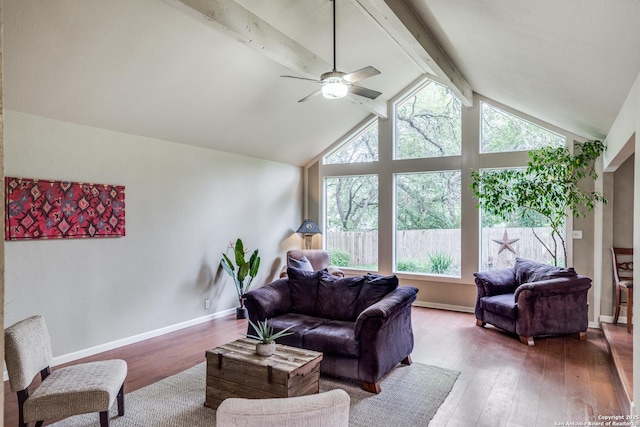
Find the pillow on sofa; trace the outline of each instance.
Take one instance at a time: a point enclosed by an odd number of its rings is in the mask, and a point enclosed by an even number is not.
[[[530,283],[562,277],[572,277],[577,275],[573,268],[567,268],[554,266],[520,258],[516,258],[514,269],[516,275],[516,279],[519,285],[525,283]]]
[[[291,295],[291,311],[300,314],[313,315],[315,307],[318,290],[319,277],[328,272],[327,269],[316,271],[306,271],[290,266],[287,270]]]
[[[329,274],[320,275],[317,299],[315,309],[315,316],[334,320],[353,321],[356,319],[356,306],[361,289],[365,281],[365,277],[339,277]]]
[[[363,310],[379,301],[386,295],[398,287],[398,279],[396,275],[384,276],[367,273],[365,276],[365,281],[360,291],[356,305],[356,309],[355,316],[357,317]]]
[[[314,269],[309,260],[304,256],[303,255],[300,259],[296,259],[291,257],[288,258],[288,265],[291,267],[299,269],[305,271],[314,271]]]

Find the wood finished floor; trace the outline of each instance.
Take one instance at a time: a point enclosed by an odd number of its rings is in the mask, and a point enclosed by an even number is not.
[[[461,373],[452,391],[430,424],[435,427],[480,426],[554,426],[554,422],[571,421],[597,421],[598,415],[620,415],[621,411],[616,397],[607,345],[601,330],[590,329],[584,342],[568,337],[539,338],[534,347],[524,346],[519,340],[492,327],[480,328],[475,325],[475,317],[471,314],[415,307],[413,311],[415,346],[412,356],[413,361],[457,370]],[[129,368],[125,389],[130,392],[182,371],[203,361],[207,349],[239,338],[246,331],[246,321],[227,317],[93,356],[82,361],[121,358],[127,361]],[[17,426],[17,408],[16,397],[5,382],[5,426]]]

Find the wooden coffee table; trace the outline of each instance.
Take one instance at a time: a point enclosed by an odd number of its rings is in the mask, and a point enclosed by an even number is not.
[[[223,400],[230,397],[249,398],[268,398],[300,396],[318,393],[319,389],[320,365],[323,355],[319,352],[277,344],[275,354],[267,357],[257,355],[255,351],[256,340],[243,338],[206,351],[206,393],[205,406],[216,409]]]

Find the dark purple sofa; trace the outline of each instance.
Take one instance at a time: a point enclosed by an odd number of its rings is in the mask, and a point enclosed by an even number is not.
[[[335,376],[351,378],[361,381],[365,390],[380,393],[379,381],[385,374],[399,363],[411,364],[410,356],[414,343],[411,321],[411,303],[416,300],[417,288],[398,286],[397,276],[381,276],[368,274],[364,276],[340,278],[329,274],[327,270],[309,272],[289,267],[287,278],[282,278],[245,294],[245,304],[252,322],[268,319],[276,332],[292,325],[289,331],[294,334],[278,338],[278,343],[322,352],[321,373]],[[247,332],[253,334],[253,329],[250,324]]]
[[[488,323],[519,336],[522,343],[534,346],[534,337],[550,335],[575,334],[582,340],[586,339],[586,333],[588,326],[588,291],[591,286],[591,279],[585,276],[577,275],[573,268],[561,268],[517,257],[513,268],[474,273],[477,288],[477,297],[475,311],[478,326],[482,327]]]

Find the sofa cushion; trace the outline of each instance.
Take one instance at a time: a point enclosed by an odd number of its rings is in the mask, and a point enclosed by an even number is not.
[[[324,323],[306,332],[303,338],[303,347],[311,350],[352,357],[359,357],[359,344],[354,335],[354,323],[345,321],[332,320]]]
[[[303,256],[299,259],[298,259],[290,257],[288,259],[288,263],[289,267],[291,267],[306,271],[314,271],[314,269],[310,261],[304,256]]]
[[[347,277],[341,278],[328,274],[323,274],[319,279],[319,283],[317,299],[315,309],[315,316],[329,319],[349,321],[355,321],[356,317],[356,305],[361,288],[365,281],[365,277],[361,276],[357,277]]]
[[[289,285],[291,293],[291,312],[309,315],[313,315],[315,307],[318,290],[319,278],[328,270],[308,271],[298,269],[290,266],[287,270],[289,281]]]
[[[329,320],[306,315],[289,313],[269,319],[269,322],[275,331],[280,331],[290,326],[294,326],[287,332],[293,333],[277,339],[277,343],[303,348],[303,337],[310,331],[328,321]]]
[[[481,308],[511,319],[516,319],[517,304],[514,299],[514,294],[510,293],[511,294],[504,294],[480,298],[480,304]]]
[[[552,279],[562,277],[572,277],[576,276],[575,269],[571,268],[558,267],[529,260],[520,258],[516,258],[514,267],[516,278],[518,284],[529,283]]]
[[[365,309],[381,300],[384,296],[398,287],[398,279],[396,275],[384,276],[367,273],[365,276],[365,281],[360,291],[356,305],[356,317]]]

